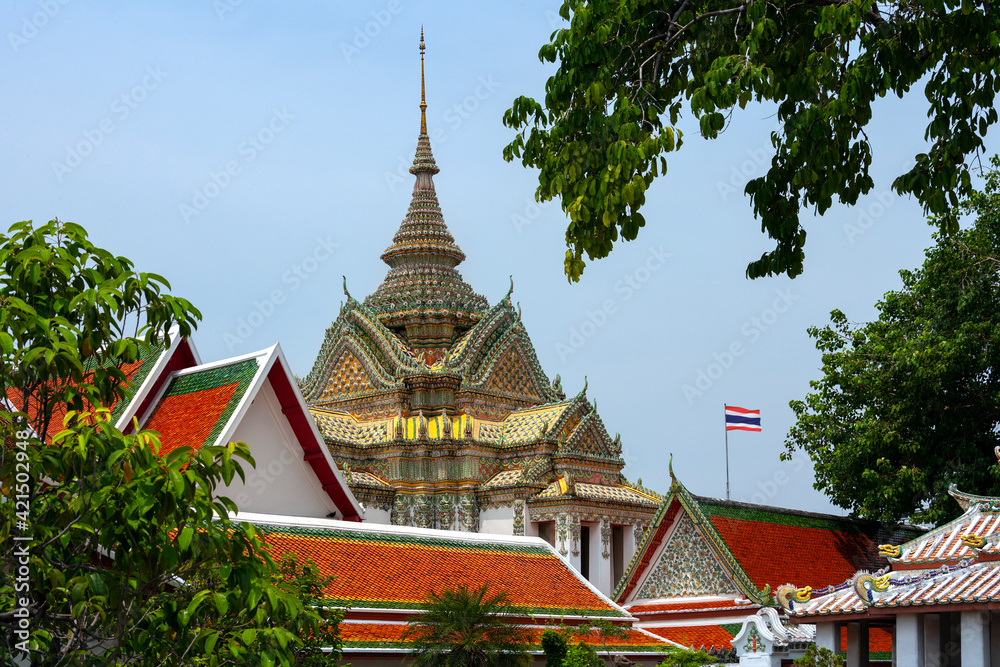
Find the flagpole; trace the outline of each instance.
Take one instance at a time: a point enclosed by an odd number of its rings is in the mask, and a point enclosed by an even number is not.
[[[728,409],[728,405],[724,403],[724,418],[725,440],[726,475],[726,499],[730,501],[730,486],[729,469],[728,446],[728,426],[726,422],[726,410]]]

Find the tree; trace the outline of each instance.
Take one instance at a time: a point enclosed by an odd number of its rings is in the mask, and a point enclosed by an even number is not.
[[[896,193],[914,195],[946,230],[956,231],[954,216],[944,215],[972,190],[967,158],[980,155],[987,129],[998,120],[993,98],[999,89],[1000,17],[988,0],[845,1],[822,0],[806,3],[784,3],[765,0],[632,0],[628,2],[565,0],[559,12],[571,25],[555,31],[539,53],[541,61],[558,63],[558,71],[547,81],[544,103],[519,96],[505,114],[503,123],[519,132],[504,150],[504,157],[540,169],[536,199],[544,202],[559,196],[568,218],[565,272],[570,280],[578,280],[585,266],[583,255],[592,260],[607,256],[618,239],[634,240],[645,221],[640,211],[651,182],[668,169],[665,154],[680,148],[683,140],[677,126],[686,101],[706,140],[718,137],[737,106],[743,110],[751,101],[776,103],[779,129],[770,136],[775,151],[767,173],[747,183],[752,209],[776,247],[748,265],[749,278],[785,273],[793,277],[802,272],[806,232],[799,219],[801,209],[811,207],[822,215],[836,199],[850,206],[875,186],[869,173],[872,151],[865,129],[871,119],[873,101],[890,93],[902,97],[921,81],[928,104],[927,151],[916,155],[916,164],[892,183]]]
[[[843,656],[834,654],[829,648],[820,648],[815,644],[810,644],[803,656],[794,662],[795,667],[843,667],[844,663]]]
[[[463,586],[430,592],[426,610],[411,620],[405,635],[414,645],[413,662],[416,667],[525,667],[531,659],[527,649],[528,636],[525,629],[513,623],[513,610],[505,592],[490,594],[485,583],[481,588],[471,590]]]
[[[600,642],[605,656],[608,661],[614,661],[608,642],[612,640],[627,640],[629,635],[626,629],[605,619],[596,620],[593,624],[587,623],[563,628],[563,632],[569,637],[575,637],[582,640],[596,634],[596,639]]]
[[[186,336],[201,316],[187,301],[164,293],[170,285],[157,275],[136,272],[131,262],[92,245],[82,227],[55,220],[36,228],[29,222],[18,223],[0,238],[0,385],[9,403],[0,406],[0,479],[4,480],[0,527],[4,576],[0,591],[0,665],[27,656],[33,665],[162,665],[290,664],[303,638],[327,632],[329,616],[303,603],[298,591],[278,581],[279,572],[252,526],[229,521],[234,504],[216,491],[242,472],[238,459],[253,462],[245,445],[175,449],[161,459],[158,436],[152,432],[121,433],[112,423],[110,406],[128,394],[122,366],[138,359],[143,351],[161,344],[166,331],[175,325]]]
[[[699,667],[717,662],[717,659],[705,651],[697,650],[681,649],[673,649],[657,667]]]
[[[566,638],[562,634],[551,629],[543,631],[541,638],[541,644],[545,657],[545,667],[562,667],[568,651]]]
[[[595,649],[581,640],[575,645],[569,648],[567,655],[564,661],[564,667],[604,667],[604,662],[597,653]]]
[[[322,602],[323,590],[334,580],[336,576],[323,576],[314,561],[310,558],[303,564],[299,563],[297,555],[293,553],[285,553],[277,565],[277,571],[273,581],[295,598],[313,605],[317,615],[315,627],[310,627],[308,633],[300,633],[294,651],[294,664],[298,667],[311,667],[337,663],[342,652],[342,642],[339,629],[339,623],[343,618],[345,610],[325,607]]]
[[[830,326],[808,329],[822,355],[822,379],[810,383],[812,391],[801,401],[790,402],[797,419],[786,440],[786,459],[796,448],[806,451],[815,463],[815,488],[826,493],[833,503],[861,516],[888,522],[904,517],[938,524],[955,516],[960,508],[946,493],[952,483],[973,494],[999,495],[1000,487],[993,454],[1000,417],[1000,184],[999,163],[994,157],[985,192],[976,194],[958,210],[976,216],[974,226],[949,236],[938,235],[920,270],[901,272],[903,289],[887,293],[878,305],[878,320],[859,326],[850,325],[843,312],[833,311]]]

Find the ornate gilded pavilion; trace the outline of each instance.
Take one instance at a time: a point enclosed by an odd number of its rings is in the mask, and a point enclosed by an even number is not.
[[[493,307],[466,283],[456,268],[466,257],[444,222],[432,177],[439,172],[427,134],[422,55],[421,126],[412,168],[416,180],[409,209],[382,258],[390,270],[377,290],[360,302],[348,294],[338,316],[328,330],[311,372],[301,383],[302,392],[334,459],[346,473],[351,488],[366,510],[366,521],[399,525],[515,535],[541,535],[603,591],[609,594],[661,500],[658,495],[624,479],[621,439],[611,437],[584,389],[567,399],[558,376],[551,383],[541,367],[510,292]]]

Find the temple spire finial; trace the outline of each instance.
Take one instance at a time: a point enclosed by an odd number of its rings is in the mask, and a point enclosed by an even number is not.
[[[423,27],[421,27],[421,34],[419,47],[421,56],[421,104],[420,102],[421,117],[420,134],[427,134],[426,115],[426,108],[427,106],[425,96],[424,62],[424,57],[425,45],[424,40]]]

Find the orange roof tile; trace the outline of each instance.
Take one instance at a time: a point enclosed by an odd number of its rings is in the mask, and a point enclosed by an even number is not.
[[[113,401],[108,407],[112,412],[112,420],[118,419],[127,407],[129,400],[134,391],[144,380],[164,349],[162,345],[157,345],[140,354],[140,358],[134,362],[123,364],[119,367],[126,376],[126,400]],[[51,419],[49,423],[46,435],[47,441],[63,430],[65,418],[68,410],[66,404],[59,404],[54,407]],[[29,397],[26,411],[22,394],[9,386],[6,391],[6,396],[16,410],[28,412],[31,416],[37,412],[38,406],[33,397]],[[89,368],[84,374],[92,373],[94,368]]]
[[[403,623],[356,621],[347,620],[340,624],[340,633],[345,649],[390,648],[408,649],[409,645],[404,636],[408,625]],[[622,652],[646,652],[663,653],[667,651],[668,645],[656,638],[632,628],[626,628],[626,638],[602,638],[597,630],[584,635],[572,634],[568,636],[568,644],[573,645],[581,641],[602,651],[608,650]],[[548,628],[540,627],[527,627],[526,638],[530,650],[536,653],[541,652],[541,635]]]
[[[760,588],[769,585],[773,589],[792,580],[818,589],[850,578],[863,563],[858,559],[877,551],[877,547],[871,539],[860,533],[849,533],[819,528],[812,528],[712,517],[712,523],[751,580]],[[781,551],[781,557],[777,557],[776,551]]]
[[[695,625],[689,626],[646,627],[645,630],[668,640],[695,650],[716,648],[724,650],[728,650],[732,648],[730,641],[735,635],[721,625]]]
[[[176,448],[188,446],[196,450],[205,445],[213,442],[220,434],[245,393],[258,369],[257,363],[253,358],[235,363],[182,373],[172,378],[149,417],[145,421],[143,428],[158,431],[161,436],[161,455],[165,455]]]
[[[625,613],[608,603],[578,578],[555,553],[546,546],[523,543],[492,542],[443,537],[419,537],[406,533],[363,531],[317,528],[258,526],[273,555],[278,558],[285,553],[293,553],[316,562],[323,575],[334,575],[334,579],[324,591],[324,600],[360,608],[422,609],[429,593],[446,585],[476,587],[486,583],[494,590],[506,592],[510,601],[518,610],[538,614],[624,617]]]
[[[387,644],[404,644],[404,634],[408,626],[406,623],[360,622],[343,621],[339,626],[341,639],[345,647],[354,647],[383,646]]]
[[[152,417],[145,423],[144,429],[154,430],[160,433],[162,445],[160,455],[165,456],[174,449],[185,446],[196,450],[205,444],[210,433],[238,387],[238,382],[181,395],[163,396]]]

